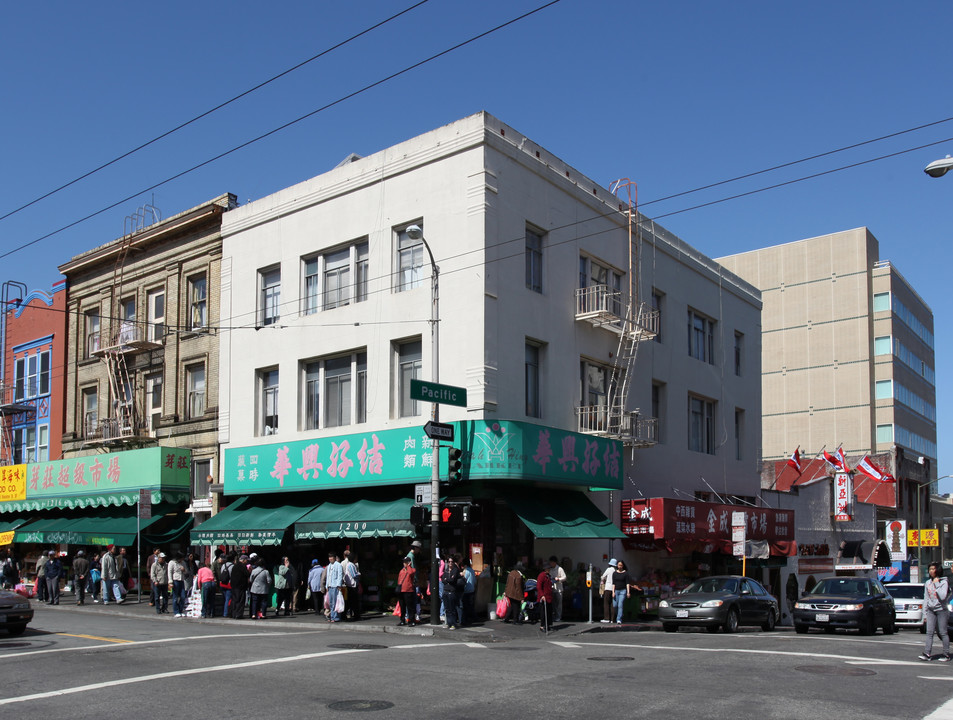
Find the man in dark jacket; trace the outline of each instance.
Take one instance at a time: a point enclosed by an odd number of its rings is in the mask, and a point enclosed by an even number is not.
[[[62,566],[55,552],[52,549],[49,553],[49,559],[45,567],[45,571],[48,597],[47,604],[58,605],[60,597],[60,576],[62,573]]]
[[[231,612],[230,617],[237,619],[242,619],[244,613],[249,582],[249,573],[247,568],[248,558],[246,555],[242,555],[232,568],[230,575],[232,592],[231,603]]]
[[[504,594],[509,602],[508,610],[503,622],[509,623],[515,620],[519,625],[521,607],[523,600],[524,588],[522,571],[523,567],[522,563],[518,561],[507,576]]]
[[[548,569],[544,568],[539,574],[537,578],[537,602],[542,604],[540,606],[540,629],[546,631],[550,629],[552,624],[553,604],[553,583]]]
[[[72,567],[74,593],[77,598],[77,605],[85,605],[85,595],[90,565],[83,550],[79,550],[73,562]]]

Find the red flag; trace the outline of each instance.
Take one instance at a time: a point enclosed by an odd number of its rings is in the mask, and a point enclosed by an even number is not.
[[[826,461],[837,470],[843,471],[844,469],[841,459],[838,456],[839,453],[832,455],[826,451],[823,451],[823,455]]]
[[[802,470],[799,452],[799,445],[790,458],[787,460],[787,464],[792,467],[800,474]]]
[[[849,466],[846,460],[842,447],[838,447],[838,448],[835,454],[839,458],[841,467],[844,472],[849,472],[851,468]]]
[[[892,483],[897,480],[888,472],[881,469],[871,461],[866,454],[861,461],[857,464],[856,469],[868,477],[878,482],[885,483]]]

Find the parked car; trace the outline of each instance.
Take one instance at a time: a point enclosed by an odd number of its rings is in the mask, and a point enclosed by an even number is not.
[[[885,583],[884,587],[894,600],[897,626],[918,628],[924,635],[926,629],[923,612],[924,598],[924,585],[919,583],[893,582],[895,583]]]
[[[19,635],[24,632],[29,622],[33,619],[34,611],[28,599],[14,592],[6,590],[0,590],[0,628],[6,629],[10,635]]]
[[[835,628],[857,629],[863,634],[869,635],[874,633],[878,627],[883,629],[885,635],[895,632],[896,616],[894,601],[877,579],[861,577],[829,577],[819,581],[810,593],[805,593],[795,605],[794,614],[794,625],[797,633],[806,633],[812,627],[824,628],[825,632],[834,632]]]
[[[675,632],[681,626],[705,626],[709,632],[717,632],[720,627],[726,632],[735,632],[739,625],[760,625],[763,631],[770,631],[775,628],[779,614],[778,602],[762,585],[753,579],[740,576],[713,576],[699,579],[674,596],[659,603],[659,617],[666,632]]]

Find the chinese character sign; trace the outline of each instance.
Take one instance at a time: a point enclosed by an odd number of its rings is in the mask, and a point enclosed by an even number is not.
[[[27,467],[25,464],[0,467],[0,502],[9,501],[26,500],[26,489]]]
[[[939,530],[932,528],[924,528],[920,529],[909,529],[907,535],[907,545],[913,547],[939,547]]]
[[[834,495],[835,521],[848,521],[852,520],[852,505],[853,495],[851,477],[850,473],[836,473],[834,480]]]

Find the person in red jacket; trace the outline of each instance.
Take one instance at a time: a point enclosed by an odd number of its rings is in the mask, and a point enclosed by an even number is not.
[[[410,556],[403,558],[403,567],[398,576],[398,587],[401,616],[400,626],[415,626],[416,598],[416,590],[417,584],[416,571],[412,564]]]
[[[543,569],[537,577],[537,601],[540,605],[540,629],[547,631],[552,626],[553,600],[553,586],[551,577],[548,569]]]

